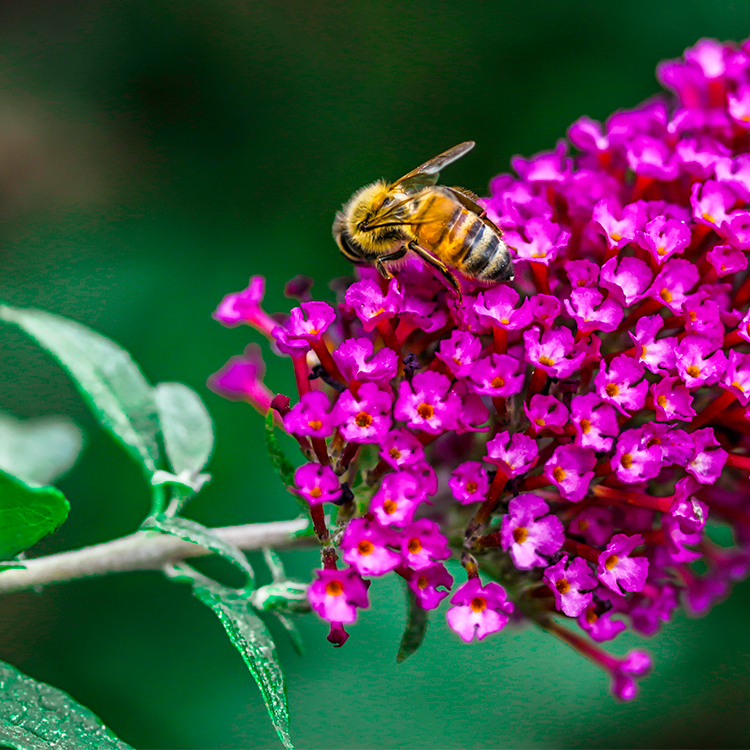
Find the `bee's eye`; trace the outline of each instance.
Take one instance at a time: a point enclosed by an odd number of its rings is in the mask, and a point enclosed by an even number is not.
[[[382,207],[384,207],[388,205],[392,202],[392,198],[391,197],[387,197],[383,200]]]

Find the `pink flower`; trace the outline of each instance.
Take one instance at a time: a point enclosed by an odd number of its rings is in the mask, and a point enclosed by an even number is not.
[[[597,567],[597,574],[600,581],[617,594],[622,594],[622,588],[626,591],[641,591],[645,583],[649,565],[648,560],[644,557],[629,557],[630,553],[645,541],[641,535],[628,536],[623,534],[616,534],[611,540],[603,552],[599,555]]]
[[[555,598],[555,607],[569,617],[578,617],[589,605],[593,598],[592,590],[597,587],[597,580],[591,572],[588,564],[583,558],[577,557],[568,563],[568,556],[564,555],[559,562],[545,570],[543,580],[552,591]]]
[[[312,607],[321,617],[334,623],[353,623],[357,618],[356,608],[367,608],[369,604],[367,586],[356,571],[352,568],[347,568],[343,570],[315,570],[317,580],[313,582],[308,590],[308,598]]]
[[[492,633],[500,630],[507,624],[508,616],[514,609],[513,603],[506,601],[506,593],[502,586],[494,582],[489,582],[484,588],[478,578],[473,578],[458,588],[450,599],[452,606],[448,611],[446,617],[449,625],[465,642],[470,643],[475,637],[480,640]]]
[[[554,515],[549,515],[549,506],[540,498],[533,494],[529,494],[512,499],[509,505],[509,514],[503,517],[501,532],[502,549],[509,551],[514,564],[518,569],[525,570],[548,563],[542,556],[553,554],[559,550],[564,540],[564,530],[561,520]]]

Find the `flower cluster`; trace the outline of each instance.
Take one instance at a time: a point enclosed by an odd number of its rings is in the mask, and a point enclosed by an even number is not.
[[[259,349],[252,347],[212,378],[217,392],[249,401],[265,414],[271,407],[309,461],[297,471],[294,491],[307,500],[323,550],[323,565],[308,593],[312,608],[331,623],[330,641],[342,645],[359,608],[368,607],[367,579],[392,572],[404,578],[420,606],[432,610],[450,595],[447,623],[466,642],[501,630],[511,617],[537,623],[609,671],[615,696],[630,700],[651,661],[640,649],[618,660],[597,646],[628,628],[650,636],[681,606],[703,615],[750,569],[750,277],[746,253],[750,248],[750,41],[738,47],[703,39],[680,60],[660,64],[658,78],[673,93],[611,116],[604,125],[583,117],[570,127],[567,138],[553,152],[511,160],[516,174],[496,176],[483,203],[490,219],[503,229],[517,271],[514,283],[487,287],[461,276],[461,298],[419,260],[410,258],[388,282],[366,267],[354,281],[336,284],[337,305],[310,299],[310,284],[297,278],[287,290],[301,302],[288,317],[270,316],[262,310],[263,280],[255,276],[247,290],[227,296],[215,314],[224,325],[250,324],[267,336],[275,352],[291,358],[299,396],[292,407],[265,388]],[[457,586],[443,563],[452,554],[462,562],[466,579]],[[333,517],[326,519],[322,503],[332,504]],[[729,526],[732,544],[718,532]]]

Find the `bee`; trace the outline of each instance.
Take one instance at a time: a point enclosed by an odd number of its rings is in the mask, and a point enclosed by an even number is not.
[[[440,170],[468,153],[476,143],[468,141],[449,149],[390,184],[381,180],[366,186],[356,192],[337,214],[333,226],[333,235],[343,255],[356,265],[374,263],[381,275],[392,279],[391,269],[398,266],[410,252],[440,272],[461,299],[461,292],[458,280],[451,269],[455,269],[467,277],[481,283],[489,284],[513,280],[514,274],[509,251],[502,237],[502,230],[489,219],[473,194],[461,188],[437,185]]]

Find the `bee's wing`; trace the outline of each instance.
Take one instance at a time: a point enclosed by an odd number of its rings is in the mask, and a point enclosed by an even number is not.
[[[482,206],[477,203],[478,197],[474,194],[464,188],[452,187],[448,187],[448,189],[464,207],[475,213],[486,223],[495,229],[500,231],[498,227],[487,217],[486,211]]]
[[[408,192],[435,185],[439,177],[439,173],[444,167],[457,160],[474,148],[476,142],[468,141],[457,145],[437,156],[400,178],[394,185]]]

